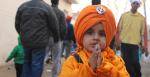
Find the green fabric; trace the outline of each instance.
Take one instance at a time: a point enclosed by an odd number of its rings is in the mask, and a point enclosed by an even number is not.
[[[20,37],[18,37],[18,44],[13,50],[7,59],[7,61],[10,61],[13,57],[14,59],[14,63],[23,64],[24,62],[24,56],[23,47],[20,40]]]

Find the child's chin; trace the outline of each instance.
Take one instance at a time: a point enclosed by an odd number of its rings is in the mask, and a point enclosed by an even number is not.
[[[87,51],[91,53],[94,51],[92,50]]]
[[[91,51],[87,51],[91,53],[93,52]]]

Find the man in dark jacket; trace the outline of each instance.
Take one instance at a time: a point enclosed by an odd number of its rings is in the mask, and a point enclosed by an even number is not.
[[[75,48],[76,44],[76,39],[75,38],[73,25],[70,23],[72,19],[72,17],[71,16],[67,16],[66,18],[68,27],[67,29],[67,33],[63,42],[62,46],[62,50],[61,57],[63,54],[64,48],[66,48],[66,54],[65,58],[66,60],[69,56],[71,51],[72,42],[72,40],[74,44],[73,44]]]
[[[50,29],[54,37],[54,42],[57,43],[59,39],[59,34],[58,21],[54,12],[50,5],[49,5],[42,0],[32,0],[27,2],[26,2],[21,5],[18,9],[16,16],[15,22],[15,26],[17,31],[20,36],[21,41],[23,46],[24,52],[24,58],[23,71],[22,76],[25,77],[41,77],[43,72],[44,60],[45,55],[46,51],[46,47],[48,43],[50,34]]]
[[[58,8],[59,2],[59,0],[51,0],[52,5],[51,5],[56,15],[59,25],[59,29],[60,37],[58,43],[54,43],[55,41],[53,39],[54,35],[52,34],[51,34],[48,45],[46,48],[46,51],[45,62],[48,57],[49,53],[52,47],[52,59],[53,63],[52,64],[52,77],[57,77],[59,69],[60,61],[61,47],[62,43],[61,45],[62,42],[61,39],[62,41],[65,37],[65,35],[67,31],[67,26],[64,13]]]

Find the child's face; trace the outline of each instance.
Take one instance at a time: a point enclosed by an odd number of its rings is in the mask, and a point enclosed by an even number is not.
[[[106,45],[106,39],[105,32],[103,28],[103,25],[101,23],[97,23],[99,24],[95,25],[87,30],[84,35],[83,38],[83,46],[88,52],[92,52],[94,48],[95,45],[98,44],[99,44],[102,51],[105,49]]]

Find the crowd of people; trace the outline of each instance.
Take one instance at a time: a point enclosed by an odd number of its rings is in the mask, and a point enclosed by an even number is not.
[[[142,77],[141,70],[140,62],[141,54],[144,53],[149,54],[147,48],[148,50],[147,44],[148,40],[147,33],[147,28],[145,18],[136,10],[140,7],[141,1],[139,0],[129,0],[131,3],[131,7],[132,7],[130,11],[122,14],[118,23],[117,28],[116,27],[116,21],[112,11],[103,5],[90,5],[84,8],[79,14],[77,18],[74,26],[71,24],[72,16],[65,16],[63,12],[58,8],[59,0],[51,0],[52,5],[51,6],[42,0],[32,0],[22,4],[18,9],[16,14],[15,25],[16,30],[19,36],[18,39],[18,44],[13,50],[10,55],[6,60],[7,62],[14,58],[14,60],[16,71],[16,77],[41,77],[44,69],[44,65],[49,56],[50,50],[52,53],[52,77],[58,77],[59,68],[64,50],[64,48],[66,49],[65,60],[66,60],[63,65],[61,73],[59,77]],[[115,44],[116,50],[121,50],[122,56],[120,57],[115,55],[114,46]],[[71,48],[72,46],[76,48],[77,46],[76,52],[70,56]],[[139,53],[140,50],[140,55]]]

